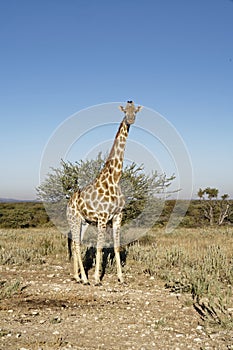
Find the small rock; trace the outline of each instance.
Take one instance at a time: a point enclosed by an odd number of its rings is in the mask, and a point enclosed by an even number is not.
[[[51,323],[54,324],[61,323],[61,318],[58,316],[56,316],[52,318]]]
[[[214,339],[219,336],[218,335],[217,333],[212,333],[214,334],[210,334],[209,337],[212,339]]]
[[[202,342],[202,339],[198,338],[197,338],[192,339],[196,342]]]
[[[35,316],[38,315],[39,315],[39,311],[38,310],[34,310],[30,313],[33,313],[31,314]]]
[[[200,325],[199,325],[195,328],[198,330],[202,330],[204,328]]]

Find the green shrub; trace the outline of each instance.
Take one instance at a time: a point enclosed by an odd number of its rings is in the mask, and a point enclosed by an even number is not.
[[[0,228],[26,228],[37,227],[52,226],[52,225],[42,203],[34,202],[17,202],[15,203],[0,203]]]

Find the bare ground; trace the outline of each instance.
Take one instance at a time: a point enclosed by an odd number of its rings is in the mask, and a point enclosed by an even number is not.
[[[126,284],[122,285],[117,282],[116,275],[106,273],[102,282],[102,286],[97,287],[92,284],[88,286],[78,284],[72,279],[70,263],[57,261],[43,265],[3,267],[1,271],[1,280],[20,280],[21,291],[1,301],[0,308],[0,349],[31,349],[134,349],[204,349],[233,349],[233,333],[228,331],[207,328],[202,322],[199,315],[192,306],[191,297],[184,294],[175,294],[164,288],[163,282],[138,271],[136,265],[125,273]],[[89,274],[91,284],[93,273],[92,269]]]

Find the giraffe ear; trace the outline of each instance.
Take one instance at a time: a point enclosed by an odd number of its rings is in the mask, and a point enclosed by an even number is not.
[[[142,106],[138,106],[135,111],[135,113],[137,113],[144,107]]]
[[[125,112],[125,108],[122,106],[117,107],[123,112]]]

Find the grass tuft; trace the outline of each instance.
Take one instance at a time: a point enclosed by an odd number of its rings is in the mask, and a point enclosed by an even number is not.
[[[22,287],[19,280],[15,280],[13,281],[9,281],[11,282],[5,281],[0,281],[0,300],[4,299],[9,298],[15,294],[19,293],[21,291]]]

